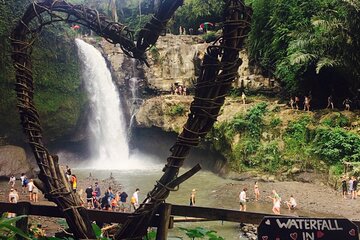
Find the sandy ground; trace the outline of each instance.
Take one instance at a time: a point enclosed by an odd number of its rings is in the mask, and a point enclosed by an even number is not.
[[[287,200],[292,193],[297,201],[300,215],[305,214],[305,215],[316,216],[338,217],[342,216],[354,220],[360,220],[360,199],[352,200],[348,198],[346,199],[342,198],[340,191],[333,190],[332,188],[318,184],[297,182],[259,182],[260,195],[260,200],[258,204],[261,204],[262,209],[268,209],[267,212],[271,212],[272,202],[266,196],[271,195],[271,192],[274,188],[279,193],[283,201]],[[220,203],[226,200],[224,196],[239,196],[239,189],[248,188],[248,195],[250,202],[254,202],[254,195],[253,190],[254,180],[246,180],[244,181],[237,181],[225,184],[215,191],[211,197],[218,199]],[[41,224],[49,236],[53,234],[61,229],[61,223],[65,223],[61,219],[42,217],[32,216],[29,221],[34,224]],[[88,185],[98,181],[103,193],[108,186],[112,186],[116,190],[121,190],[122,186],[113,179],[100,180],[89,177],[79,181],[79,189],[85,189]],[[0,201],[7,201],[8,190],[4,183],[0,194]],[[33,204],[52,204],[42,197],[40,193],[40,201]],[[22,194],[20,189],[20,201],[28,201],[28,194]],[[282,214],[287,214],[292,213],[285,209],[285,204],[282,204]],[[252,211],[250,203],[247,211]]]
[[[271,209],[272,205],[271,199],[266,196],[270,196],[273,189],[276,190],[281,197],[283,202],[289,199],[291,194],[295,197],[298,205],[300,215],[303,214],[313,216],[343,217],[354,220],[360,220],[360,197],[357,199],[350,199],[349,195],[346,200],[342,196],[340,190],[337,191],[327,186],[310,183],[294,182],[259,182],[260,196],[259,203],[270,206],[267,208]],[[219,188],[214,197],[218,198],[220,202],[223,196],[229,195],[238,196],[239,194],[239,189],[248,188],[248,196],[250,202],[254,202],[254,192],[253,188],[254,184],[254,180],[246,180],[227,184]],[[285,204],[282,204],[282,214],[287,214],[291,213],[287,209]],[[251,212],[251,204],[247,210]]]

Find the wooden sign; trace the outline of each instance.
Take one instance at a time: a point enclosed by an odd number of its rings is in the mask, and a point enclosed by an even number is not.
[[[276,217],[264,217],[258,228],[258,240],[359,240],[359,236],[358,227],[348,219],[322,218],[298,218]]]

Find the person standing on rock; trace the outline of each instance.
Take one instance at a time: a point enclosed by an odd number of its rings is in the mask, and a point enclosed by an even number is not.
[[[22,189],[22,193],[25,193],[26,191],[26,189],[28,182],[26,175],[23,173],[22,173],[20,178],[21,182]]]
[[[86,195],[86,197],[88,208],[92,208],[94,207],[93,200],[93,189],[91,185],[87,187],[85,191]]]
[[[9,180],[9,184],[10,184],[12,188],[14,188],[16,180],[16,177],[13,175],[12,174]]]
[[[244,188],[243,191],[241,191],[239,195],[240,203],[240,211],[246,211],[246,203],[247,199],[246,194],[247,188]]]

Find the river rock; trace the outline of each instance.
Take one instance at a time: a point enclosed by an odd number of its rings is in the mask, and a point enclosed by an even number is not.
[[[8,177],[12,175],[13,174],[18,177],[19,177],[21,173],[25,173],[29,176],[33,175],[32,174],[32,168],[30,163],[26,156],[25,150],[23,148],[16,146],[10,145],[6,145],[4,146],[0,146],[0,177]]]
[[[295,166],[291,169],[290,173],[291,172],[293,174],[299,173],[301,170],[299,167]]]

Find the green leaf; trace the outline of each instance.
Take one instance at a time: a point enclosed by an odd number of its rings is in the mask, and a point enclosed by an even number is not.
[[[98,225],[94,224],[92,224],[92,228],[97,238],[99,238],[100,237],[102,233],[100,227]]]

